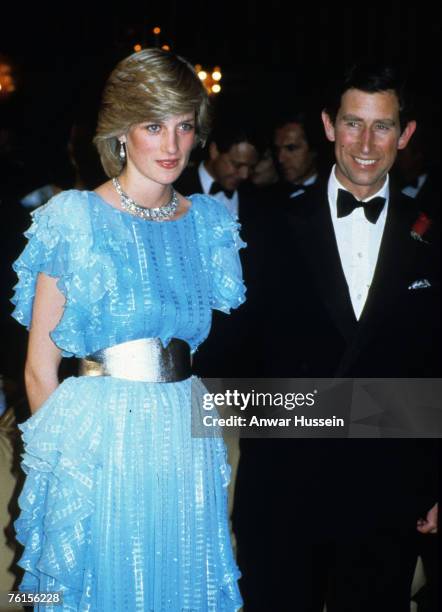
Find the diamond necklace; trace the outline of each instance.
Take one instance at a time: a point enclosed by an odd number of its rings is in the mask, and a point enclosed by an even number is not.
[[[113,185],[120,197],[122,208],[127,212],[143,219],[160,222],[171,218],[176,212],[178,205],[178,199],[176,191],[171,186],[171,197],[168,203],[160,207],[152,208],[147,208],[139,205],[129,196],[123,191],[117,178],[115,176],[112,180]]]

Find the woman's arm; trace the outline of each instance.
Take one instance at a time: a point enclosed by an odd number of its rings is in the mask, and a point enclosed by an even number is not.
[[[63,295],[56,286],[57,279],[52,278],[40,272],[37,280],[29,338],[25,370],[25,384],[30,407],[32,413],[36,412],[43,403],[58,386],[58,369],[61,359],[61,353],[48,334],[56,327],[62,316],[65,299]]]

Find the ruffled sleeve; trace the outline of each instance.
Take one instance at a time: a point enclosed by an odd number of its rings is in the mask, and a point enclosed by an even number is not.
[[[211,298],[211,307],[229,314],[231,308],[236,308],[244,302],[246,289],[243,282],[241,264],[238,250],[247,246],[241,239],[239,233],[240,225],[225,208],[222,204],[213,198],[205,196],[203,205],[208,213],[206,222],[208,249],[208,272],[210,276]]]
[[[13,269],[17,273],[19,281],[14,288],[15,293],[11,301],[15,306],[12,316],[20,323],[29,328],[31,323],[33,303],[34,299],[38,274],[43,273],[61,279],[65,270],[65,264],[68,258],[68,244],[61,234],[60,227],[59,213],[56,209],[57,205],[63,200],[63,195],[52,198],[46,205],[31,213],[32,225],[25,233],[28,242],[23,252],[13,265]]]
[[[19,278],[12,301],[15,306],[12,316],[20,323],[29,328],[32,317],[32,311],[38,273],[43,273],[58,279],[57,286],[66,298],[62,318],[50,336],[65,357],[86,355],[98,345],[102,322],[102,309],[100,303],[105,295],[113,290],[117,282],[128,282],[129,271],[125,274],[116,271],[111,255],[115,250],[124,249],[124,244],[130,239],[122,227],[117,234],[105,226],[93,234],[87,192],[71,190],[59,194],[33,213],[31,228],[24,234],[28,239],[27,245],[13,267]],[[122,241],[112,239],[113,234]]]

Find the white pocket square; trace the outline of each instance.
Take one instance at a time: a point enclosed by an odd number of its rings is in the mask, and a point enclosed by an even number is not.
[[[409,290],[422,289],[428,288],[431,287],[431,283],[426,279],[421,279],[413,282],[408,288]]]

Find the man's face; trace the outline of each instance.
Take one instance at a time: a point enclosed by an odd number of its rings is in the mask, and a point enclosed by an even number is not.
[[[215,179],[224,189],[234,191],[239,187],[240,183],[249,178],[250,175],[258,161],[258,154],[254,146],[247,142],[242,142],[234,145],[225,153],[219,152],[215,143],[211,143],[210,148],[210,167]]]
[[[288,123],[282,127],[275,130],[274,143],[275,156],[285,179],[290,182],[295,183],[301,183],[316,172],[315,163],[315,154],[310,148],[305,136],[303,127],[297,123]]]
[[[383,185],[387,174],[395,161],[398,149],[405,148],[416,127],[415,121],[409,122],[401,135],[399,120],[399,103],[395,92],[390,90],[374,93],[369,93],[356,89],[349,89],[343,95],[334,125],[327,114],[323,111],[322,116],[327,138],[335,143],[336,175],[339,181],[359,199],[364,199],[376,193]]]

